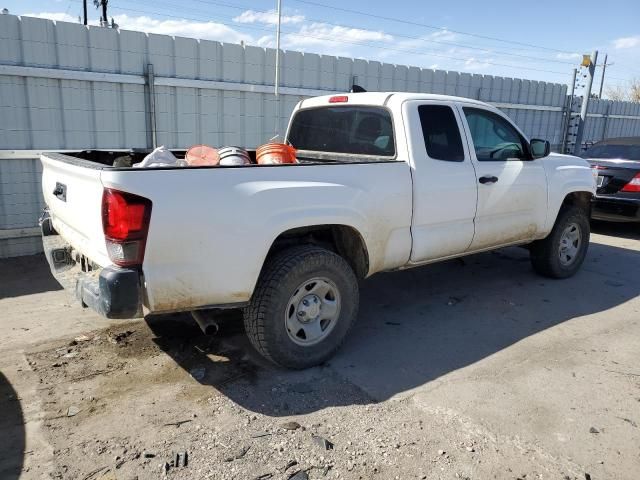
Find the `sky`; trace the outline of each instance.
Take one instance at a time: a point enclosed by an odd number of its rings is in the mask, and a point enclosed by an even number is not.
[[[604,90],[627,86],[631,79],[640,77],[640,0],[577,1],[539,0],[535,1],[501,0],[482,1],[466,0],[352,0],[348,2],[336,0],[282,0],[283,7],[281,44],[283,49],[367,59],[419,67],[540,80],[568,84],[571,78],[572,69],[579,65],[583,55],[599,50],[599,65],[608,56]],[[276,0],[109,0],[108,11],[120,28],[178,36],[184,36],[267,47],[275,47]],[[11,14],[37,16],[55,20],[77,22],[82,10],[82,0],[0,0],[0,8],[8,8]],[[89,22],[95,24],[99,19],[99,12],[89,0]],[[599,86],[602,68],[597,68],[595,92]]]

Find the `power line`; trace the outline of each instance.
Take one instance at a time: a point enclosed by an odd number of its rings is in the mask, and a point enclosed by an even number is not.
[[[495,41],[531,47],[555,52],[573,54],[574,52],[522,42],[504,39],[451,29],[412,21],[398,18],[379,15],[352,9],[325,4],[309,0],[292,0],[297,2],[321,7],[370,17],[385,20],[432,29],[465,35]]]
[[[373,49],[395,51],[399,52],[431,57],[448,59],[462,62],[466,62],[470,59],[446,55],[432,51],[421,51],[389,47],[379,45],[365,42],[354,41],[350,39],[333,35],[329,36],[324,36],[312,35],[297,31],[287,30],[284,32],[293,37],[313,38],[325,41],[339,40],[345,43],[372,48]],[[566,76],[568,73],[544,69],[510,64],[500,63],[489,60],[477,60],[477,63],[521,70],[521,69],[546,73],[562,76]],[[195,18],[182,15],[178,16],[146,10],[141,10],[122,7],[113,7],[117,10],[129,11],[146,14],[153,14],[169,18],[186,19],[197,21],[208,20],[208,18],[201,17]],[[235,23],[229,23],[222,21],[218,21],[219,24],[234,28],[256,30],[273,33],[271,28],[252,26]],[[207,3],[218,4],[226,6],[231,6],[231,4],[223,4],[220,2],[210,2],[203,0],[199,0],[203,3]],[[185,8],[181,5],[171,4],[166,3],[166,5],[181,9]],[[227,17],[217,17],[227,20]],[[232,8],[238,8],[235,4]],[[212,20],[217,18],[211,16]],[[616,79],[616,77],[610,77],[609,78]],[[463,66],[460,70],[464,70]],[[267,13],[271,12],[261,11]]]
[[[530,47],[567,54],[575,54],[576,52],[551,48],[537,45],[475,34],[473,33],[454,30],[443,27],[439,27],[396,18],[370,14],[366,12],[336,7],[308,0],[292,0],[299,2],[331,9],[335,9],[357,14],[409,24],[442,31],[449,33],[455,33],[507,43]],[[423,38],[396,33],[386,32],[387,34],[403,38],[418,40],[445,45],[457,46],[463,48],[468,48],[495,54],[513,56],[546,62],[559,63],[575,66],[576,62],[567,62],[556,59],[549,59],[506,52],[503,50],[497,50],[456,43]],[[193,0],[195,2],[231,8],[239,10],[251,10],[258,13],[274,13],[271,11],[254,9],[254,6],[228,3],[209,0]],[[362,30],[361,27],[350,25],[333,23],[322,19],[313,18],[305,16],[307,20],[314,22],[320,22],[328,25],[346,28],[353,28]],[[618,62],[620,66],[624,66],[632,71],[640,72],[632,68],[628,65]],[[512,48],[512,50],[522,50],[520,49]]]
[[[344,43],[368,47],[374,49],[394,51],[438,58],[442,58],[464,62],[468,62],[469,58],[456,57],[429,51],[422,51],[387,47],[369,43],[353,41],[353,40],[333,35],[331,36],[320,36],[288,30],[283,30],[283,32],[293,36],[298,36],[302,38],[312,38],[327,41],[333,41],[338,40]],[[561,72],[517,65],[480,60],[478,63],[522,70],[527,70],[555,74],[555,75],[568,76],[568,72]],[[133,9],[122,7],[113,7],[114,9],[141,13],[152,14],[164,17],[202,21],[203,17],[197,18],[189,17],[182,15],[178,16],[153,11]],[[268,29],[260,27],[244,25],[232,24],[218,21],[217,23],[227,26],[248,29],[266,31],[273,34],[272,29]]]
[[[410,39],[447,45],[458,46],[462,48],[467,48],[471,50],[476,50],[491,54],[502,55],[507,55],[536,60],[542,62],[548,62],[561,63],[567,65],[574,65],[573,63],[550,59],[545,59],[526,55],[522,55],[505,52],[494,52],[493,50],[459,44],[426,39],[396,33],[388,32],[387,35],[403,37]],[[428,54],[442,58],[465,61],[468,60],[432,51],[420,51],[404,49],[394,49],[390,47],[376,47],[385,49],[411,53],[424,54]],[[325,36],[319,37],[289,30],[285,32],[293,36],[303,36],[313,38],[318,38],[324,40],[329,39]],[[227,3],[215,2],[200,0],[194,0],[204,3],[243,9],[245,7],[232,5]],[[352,43],[358,45],[366,45],[371,46],[371,44],[359,43],[354,42],[344,37],[338,37],[332,34],[331,39],[341,38],[346,43]],[[358,27],[334,24],[329,22],[323,22],[324,24],[337,27],[348,28],[363,30]],[[231,25],[238,28],[252,28],[257,29],[260,27],[251,27],[240,24],[235,24]],[[175,7],[181,10],[184,8],[178,5],[160,2],[155,2]],[[273,13],[265,10],[252,10],[258,13]],[[498,64],[495,62],[489,62],[492,64],[506,66],[505,64]],[[515,65],[507,65],[512,68],[516,68]],[[532,71],[537,69],[528,68]],[[263,28],[261,30],[270,31]]]
[[[540,62],[558,63],[568,65],[575,65],[574,63],[555,59],[548,59],[487,48],[479,47],[463,44],[436,40],[390,32],[380,32],[393,36],[432,43],[475,50],[498,56],[509,56],[534,60]],[[445,55],[431,51],[419,52],[414,50],[400,49],[355,42],[343,38],[343,42],[375,48],[432,56],[439,58],[446,58],[459,61],[466,61],[467,59]],[[232,3],[207,0],[193,0],[199,3],[226,7],[238,10],[251,10],[257,13],[274,13],[271,11],[254,9],[250,6]],[[490,61],[480,62],[510,68],[520,68],[535,71],[565,75],[564,73],[536,68],[505,64]],[[306,17],[307,20],[337,27],[362,30],[362,28],[351,25],[337,24],[323,20]],[[266,31],[272,33],[269,29],[235,23],[231,24],[220,22],[221,24],[231,27]],[[455,33],[456,31],[445,28],[428,26],[431,28],[436,28],[446,32]],[[181,11],[185,9],[183,5],[167,4],[173,6]],[[305,3],[323,5],[319,3],[305,0],[296,0]],[[326,37],[320,37],[304,34],[308,37],[326,40]],[[292,35],[301,34],[289,30],[285,33]],[[547,49],[547,47],[541,47],[530,44],[523,44],[540,48]],[[609,78],[623,80],[622,78],[609,76]],[[401,20],[388,17],[390,19],[396,21]],[[550,50],[563,52],[562,50],[550,49]],[[334,8],[327,5],[326,8]],[[387,17],[377,16],[383,19]],[[335,39],[340,37],[331,36]],[[145,11],[140,13],[150,13]],[[181,16],[176,18],[185,18]],[[367,12],[359,12],[365,14]],[[497,39],[501,41],[508,41]]]
[[[549,59],[533,56],[508,52],[491,48],[487,48],[453,42],[430,39],[418,36],[412,36],[395,32],[382,31],[381,33],[396,37],[409,39],[449,46],[469,49],[497,55],[511,56],[545,62],[564,64],[574,66],[576,62],[570,62],[557,59]],[[192,0],[196,2],[211,5],[221,6],[241,10],[250,10],[257,13],[274,13],[267,10],[260,10],[252,8],[251,6],[219,2],[208,0]],[[333,23],[322,19],[314,18],[305,16],[306,20],[342,28],[347,28],[361,30],[368,30],[354,25]],[[445,28],[443,30],[448,33],[453,33],[453,31]]]

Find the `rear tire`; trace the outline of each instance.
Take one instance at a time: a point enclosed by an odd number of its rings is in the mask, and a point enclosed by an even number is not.
[[[320,364],[332,356],[341,345],[357,316],[359,299],[358,281],[352,269],[342,257],[328,250],[313,246],[296,246],[275,254],[265,265],[261,274],[249,305],[244,311],[244,323],[247,334],[253,346],[266,358],[276,364],[287,368],[302,369]]]
[[[583,209],[573,206],[562,207],[551,232],[545,239],[532,242],[530,249],[530,257],[534,270],[541,275],[552,278],[566,278],[575,274],[581,266],[587,253],[590,235],[589,215]]]

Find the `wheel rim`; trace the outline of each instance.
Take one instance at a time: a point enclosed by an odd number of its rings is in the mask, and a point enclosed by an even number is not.
[[[288,303],[285,313],[285,326],[290,339],[295,343],[302,346],[310,346],[319,343],[329,335],[337,322],[340,312],[340,296],[337,286],[330,279],[319,277],[305,281],[295,290]]]
[[[576,260],[582,243],[582,236],[580,228],[576,223],[570,223],[564,230],[560,239],[559,252],[559,258],[562,265],[567,266],[571,265]]]

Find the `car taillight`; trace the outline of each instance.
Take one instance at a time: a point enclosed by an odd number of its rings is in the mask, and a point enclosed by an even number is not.
[[[132,194],[111,189],[104,189],[102,204],[102,220],[107,249],[110,259],[119,266],[128,266],[141,265],[143,261],[151,211],[151,200]]]
[[[344,95],[340,95],[342,96],[333,96],[329,98],[329,103],[341,103],[348,102],[348,96]]]
[[[640,173],[639,173],[635,175],[635,177],[630,180],[621,190],[621,191],[626,192],[640,192]]]

